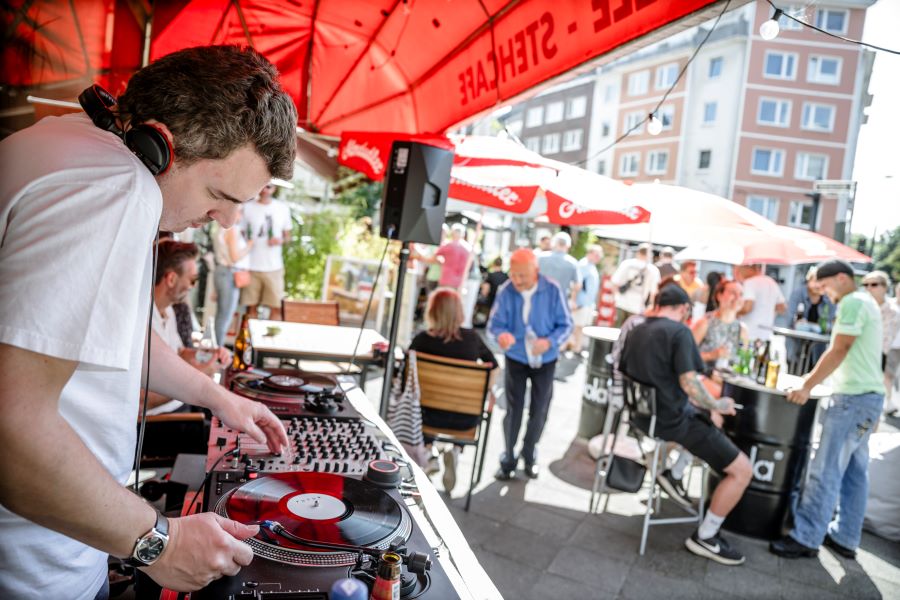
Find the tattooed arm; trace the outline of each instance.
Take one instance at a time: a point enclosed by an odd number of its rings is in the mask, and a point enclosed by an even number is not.
[[[713,411],[719,412],[726,415],[735,415],[734,402],[731,398],[725,397],[718,399],[713,398],[712,396],[703,385],[697,372],[695,371],[689,371],[679,375],[679,382],[682,389],[695,404],[703,408]]]

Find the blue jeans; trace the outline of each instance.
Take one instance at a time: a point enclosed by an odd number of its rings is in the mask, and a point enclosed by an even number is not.
[[[883,394],[868,393],[857,395],[835,395],[826,413],[820,445],[812,462],[808,481],[794,519],[794,527],[789,536],[806,547],[819,548],[827,532],[839,545],[854,549],[859,546],[868,492],[868,443],[871,431],[879,420],[884,399]],[[835,509],[839,504],[839,515],[833,520]]]
[[[216,341],[220,346],[224,344],[228,326],[236,309],[240,290],[235,286],[234,277],[234,269],[228,266],[216,265],[214,273],[214,281],[217,297],[217,306],[215,320],[215,327]]]

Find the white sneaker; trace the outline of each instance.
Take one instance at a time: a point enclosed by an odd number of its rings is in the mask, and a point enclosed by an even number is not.
[[[454,446],[450,449],[443,451],[443,458],[444,472],[442,480],[445,491],[450,494],[456,483],[456,469],[458,460],[459,448]]]

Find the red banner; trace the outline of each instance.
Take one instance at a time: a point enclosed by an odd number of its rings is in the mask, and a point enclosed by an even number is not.
[[[648,222],[651,214],[640,206],[633,206],[620,210],[601,210],[588,208],[574,203],[551,192],[547,192],[547,217],[550,223],[561,225],[627,225]]]

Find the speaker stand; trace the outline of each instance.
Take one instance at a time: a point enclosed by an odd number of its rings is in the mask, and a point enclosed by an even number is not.
[[[392,379],[394,367],[394,354],[402,304],[402,298],[404,283],[410,251],[410,245],[409,241],[403,241],[400,253],[400,261],[389,330],[389,341],[380,405],[380,416],[386,420],[392,386]]]

